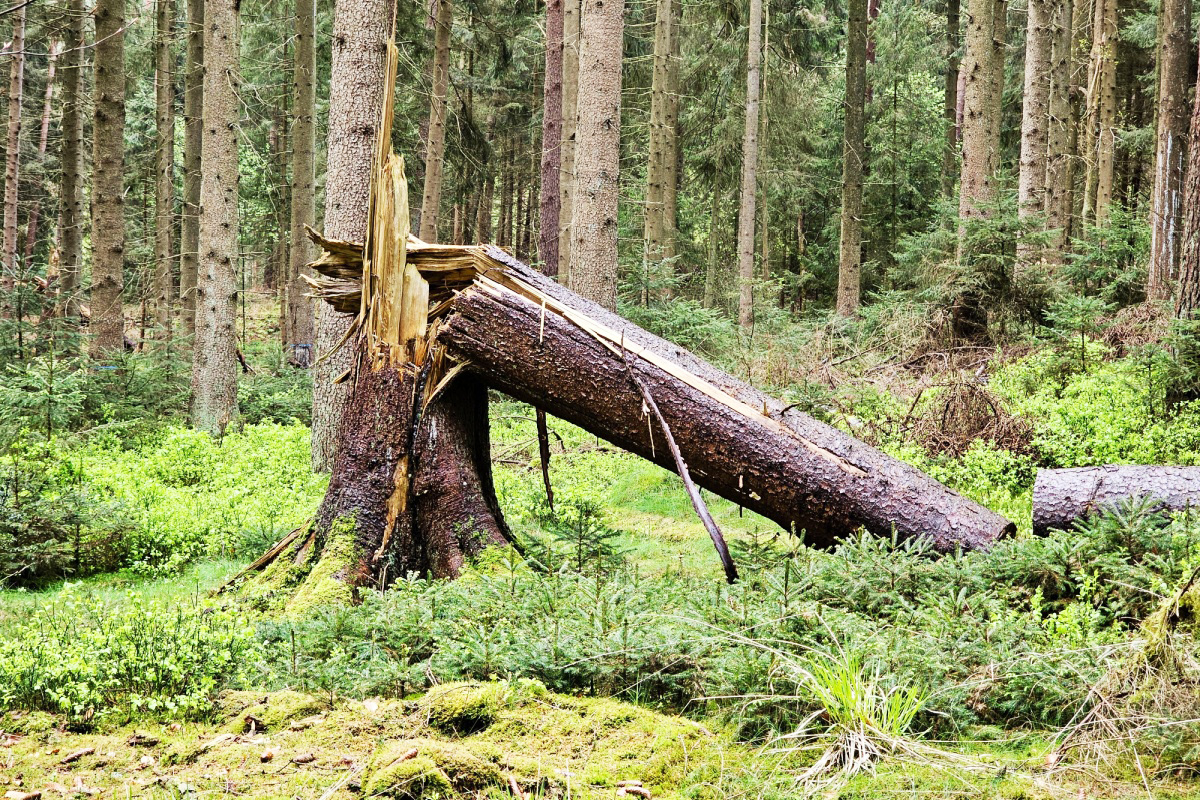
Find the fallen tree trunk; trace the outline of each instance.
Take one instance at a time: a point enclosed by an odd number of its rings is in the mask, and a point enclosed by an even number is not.
[[[1138,498],[1152,498],[1160,510],[1179,511],[1200,505],[1200,467],[1146,466],[1109,466],[1038,470],[1033,495],[1033,532],[1043,536],[1053,529],[1068,529],[1077,521],[1114,507],[1123,501]]]
[[[504,268],[485,272],[453,299],[436,335],[447,354],[495,387],[675,472],[675,465],[665,442],[648,425],[643,399],[626,370],[631,368],[648,388],[672,431],[696,484],[767,517],[816,546],[828,546],[861,527],[883,536],[928,536],[939,551],[985,548],[1016,529],[1010,521],[954,492],[915,469],[740,382],[679,347],[654,336],[561,287],[490,247],[486,253]]]

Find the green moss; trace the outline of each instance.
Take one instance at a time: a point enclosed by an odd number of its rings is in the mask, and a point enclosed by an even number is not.
[[[368,793],[402,797],[414,796],[410,787],[422,783],[421,779],[414,781],[413,776],[423,776],[431,772],[426,765],[413,766],[413,762],[426,761],[432,764],[438,776],[457,794],[468,793],[503,784],[504,776],[496,765],[473,751],[469,745],[426,739],[406,739],[391,742],[383,746],[372,760],[369,774],[364,784]],[[400,760],[408,753],[415,749],[419,755],[412,758]]]
[[[430,757],[422,754],[412,758],[394,763],[372,774],[364,786],[366,795],[371,797],[380,796],[397,798],[399,800],[419,800],[425,797],[438,798],[452,796],[454,792],[451,782]]]
[[[513,704],[516,695],[507,683],[449,683],[431,689],[420,702],[430,726],[445,733],[460,735],[476,733],[485,729],[495,720],[499,712]]]
[[[359,561],[360,555],[356,542],[356,528],[353,519],[342,518],[335,521],[326,537],[319,559],[286,604],[287,616],[299,617],[316,608],[348,604],[353,601],[353,591],[345,579],[352,565]]]
[[[284,690],[266,695],[260,693],[253,696],[255,701],[251,704],[243,706],[223,728],[224,731],[239,734],[250,731],[251,727],[261,732],[275,732],[286,728],[290,722],[314,715],[328,710],[328,705],[323,701],[311,695],[289,690]],[[239,697],[248,694],[238,692]]]
[[[47,733],[59,725],[59,719],[53,715],[48,713],[37,711],[28,712],[24,711],[11,711],[0,718],[0,731],[24,736]]]

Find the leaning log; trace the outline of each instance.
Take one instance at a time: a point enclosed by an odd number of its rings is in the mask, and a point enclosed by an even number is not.
[[[1150,466],[1108,466],[1038,470],[1033,495],[1033,532],[1043,536],[1053,529],[1068,529],[1078,520],[1084,519],[1132,499],[1151,498],[1157,508],[1164,511],[1179,511],[1200,506],[1200,467]]]
[[[649,425],[642,396],[628,374],[627,357],[638,379],[649,389],[673,433],[697,485],[767,517],[788,530],[805,533],[807,543],[828,547],[861,527],[882,536],[928,536],[937,550],[984,549],[1016,529],[1009,520],[955,493],[919,471],[754,389],[684,350],[645,331],[548,280],[491,247],[486,254],[504,267],[482,273],[453,299],[435,335],[447,354],[496,388],[577,425],[614,444],[675,472],[675,465],[664,440]]]

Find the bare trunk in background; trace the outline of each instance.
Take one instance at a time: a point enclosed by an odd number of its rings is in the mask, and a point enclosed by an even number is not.
[[[739,286],[738,318],[740,327],[747,331],[753,326],[754,316],[753,285],[754,278],[756,193],[757,188],[759,105],[762,20],[762,0],[750,0],[748,25],[747,86],[745,106],[745,124],[742,145],[741,188],[738,223],[738,264]]]
[[[22,124],[22,102],[24,82],[26,5],[21,5],[12,14],[12,30],[8,100],[8,114],[4,200],[3,247],[0,281],[0,288],[11,292],[18,284],[22,270],[17,260],[19,228],[18,218],[19,202],[20,137]]]
[[[865,116],[868,12],[866,0],[850,0],[848,7],[848,37],[846,49],[845,82],[846,86],[843,155],[837,312],[841,317],[852,317],[857,313],[860,303],[863,188],[865,145]]]
[[[438,242],[438,225],[444,166],[451,33],[453,20],[453,6],[451,0],[437,0],[437,10],[434,31],[434,57],[432,73],[432,88],[425,165],[424,188],[421,212],[419,237],[428,242]]]
[[[287,330],[289,341],[285,342],[285,352],[291,364],[303,368],[311,367],[313,344],[313,301],[305,296],[306,288],[302,276],[312,272],[306,265],[315,255],[303,227],[315,225],[316,92],[315,87],[316,59],[315,37],[316,29],[316,0],[295,0],[295,44],[293,69],[295,94],[292,121],[292,161],[290,215],[290,265],[285,277],[286,283]]]
[[[1033,221],[1045,212],[1045,187],[1047,160],[1052,40],[1052,0],[1028,0],[1020,152],[1018,183],[1018,212],[1020,220],[1031,227],[1028,233],[1034,233]],[[1018,240],[1017,270],[1021,270],[1039,258],[1040,246],[1035,246],[1027,235]]]
[[[83,253],[83,222],[84,218],[83,191],[84,168],[83,157],[83,104],[85,88],[84,73],[84,22],[85,12],[83,0],[70,0],[67,11],[66,32],[61,66],[63,85],[62,102],[59,198],[60,202],[59,245],[62,301],[58,310],[73,321],[78,321]]]
[[[1151,249],[1146,294],[1153,300],[1169,300],[1174,282],[1178,277],[1183,185],[1187,156],[1187,143],[1191,98],[1189,91],[1190,53],[1190,2],[1186,0],[1162,0],[1160,15],[1162,32],[1158,55],[1157,127],[1154,182],[1151,212]]]
[[[202,165],[201,147],[203,124],[202,115],[204,75],[204,0],[187,0],[187,27],[183,114],[185,128],[184,137],[182,201],[182,217],[180,229],[180,266],[181,334],[186,337],[195,334],[195,296],[199,258],[200,188]]]
[[[541,159],[540,163],[539,232],[538,254],[542,269],[548,276],[557,276],[559,272],[559,243],[561,196],[560,178],[563,119],[563,37],[564,19],[563,0],[546,0],[546,42]]]
[[[175,65],[173,42],[174,38],[174,0],[156,0],[155,74],[156,106],[156,181],[154,247],[155,268],[154,273],[155,319],[159,337],[167,339],[171,338],[174,297],[173,245],[175,216],[174,145],[175,136],[174,87]]]
[[[102,358],[105,354],[122,351],[124,340],[124,320],[122,302],[125,241],[124,188],[125,83],[126,79],[124,52],[125,25],[124,0],[97,0],[94,11],[95,27],[93,107],[94,112],[92,138],[93,147],[92,214],[92,282],[90,300],[93,357]]]

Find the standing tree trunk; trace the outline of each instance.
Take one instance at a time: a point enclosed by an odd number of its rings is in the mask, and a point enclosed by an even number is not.
[[[1200,85],[1198,85],[1193,105],[1190,126],[1186,176],[1184,181],[1182,215],[1182,228],[1180,246],[1180,278],[1176,296],[1176,316],[1181,319],[1193,319],[1200,310]]]
[[[324,233],[331,238],[359,241],[365,239],[372,158],[380,123],[385,85],[385,56],[393,5],[386,0],[335,0],[327,151]],[[312,454],[314,470],[331,471],[336,454],[338,427],[348,399],[348,387],[331,381],[351,368],[354,354],[344,347],[314,366]],[[319,358],[333,350],[345,337],[354,315],[337,313],[323,303],[317,313],[316,351]]]
[[[124,341],[124,320],[122,302],[125,240],[124,231],[124,131],[125,127],[124,0],[97,0],[94,11],[95,33],[92,211],[92,251],[91,326],[94,332],[92,348],[94,358],[122,350]]]
[[[952,197],[959,176],[958,157],[959,128],[957,120],[960,61],[959,53],[960,41],[960,0],[946,0],[946,66],[944,78],[944,98],[945,142],[941,172],[941,187],[943,197]]]
[[[755,219],[756,207],[761,46],[762,20],[762,0],[750,0],[748,27],[747,88],[745,108],[745,122],[742,151],[741,188],[738,223],[738,253],[739,287],[738,319],[741,329],[748,330],[752,327],[754,319],[753,293],[755,244]]]
[[[1154,182],[1150,225],[1151,229],[1151,249],[1147,286],[1147,297],[1155,300],[1168,300],[1179,265],[1179,243],[1183,185],[1189,120],[1190,4],[1187,0],[1163,0],[1160,13],[1162,34],[1158,54],[1158,111]]]
[[[618,183],[624,7],[624,0],[583,0],[579,44],[578,117],[575,158],[576,191],[572,213],[572,261],[569,273],[569,285],[576,292],[611,310],[616,308]]]
[[[84,15],[84,0],[70,0],[67,11],[65,46],[62,58],[63,87],[62,102],[60,167],[61,171],[59,189],[60,203],[59,244],[62,299],[58,310],[73,322],[78,322],[83,253],[83,175]]]
[[[187,0],[188,30],[186,42],[186,57],[183,112],[185,121],[183,165],[182,208],[180,244],[180,266],[181,334],[187,337],[195,335],[196,289],[199,258],[200,193],[202,162],[201,148],[203,127],[204,53],[204,0]]]
[[[1068,241],[1072,211],[1072,197],[1069,166],[1073,158],[1072,135],[1075,128],[1071,96],[1071,77],[1074,65],[1072,56],[1073,0],[1052,0],[1050,22],[1051,30],[1050,83],[1048,107],[1047,156],[1043,197],[1046,229],[1051,232],[1047,260],[1053,264],[1061,264]]]
[[[1087,169],[1083,207],[1083,219],[1101,227],[1106,221],[1112,198],[1115,142],[1117,11],[1116,0],[1094,0],[1094,9],[1091,53],[1089,58],[1085,146]]]
[[[174,71],[173,35],[174,19],[174,0],[157,0],[156,7],[156,188],[155,211],[155,279],[156,321],[159,337],[171,338],[174,281],[173,268],[173,251],[175,186],[174,177]]]
[[[62,48],[58,42],[52,42],[48,54],[46,81],[38,142],[37,159],[39,165],[44,165],[48,146],[51,119],[54,106],[53,103],[56,84],[57,61]],[[23,262],[27,264],[31,263],[36,249],[42,199],[39,194],[34,200],[27,219]]]
[[[315,225],[315,190],[316,110],[315,77],[316,66],[315,43],[316,0],[296,0],[295,15],[296,44],[293,64],[295,92],[292,123],[292,163],[290,215],[290,267],[285,278],[286,284],[289,341],[285,343],[290,363],[303,369],[311,366],[313,339],[313,303],[305,295],[302,275],[312,275],[307,263],[311,260],[312,253],[304,227]]]
[[[3,280],[0,287],[11,292],[19,283],[19,268],[17,258],[19,229],[18,225],[19,197],[20,139],[22,120],[22,102],[24,81],[26,5],[13,11],[8,104],[8,119],[4,200],[3,263]]]
[[[963,63],[964,83],[963,87],[962,162],[960,181],[960,216],[966,218],[983,215],[980,205],[991,200],[995,193],[995,174],[999,164],[999,132],[993,123],[999,98],[994,98],[994,20],[995,4],[993,0],[969,0],[967,30]]]
[[[559,274],[559,243],[561,196],[560,180],[563,119],[563,45],[564,17],[563,0],[546,0],[546,40],[545,73],[543,96],[543,119],[540,173],[539,259],[545,274],[553,277]]]
[[[653,268],[670,255],[667,202],[668,182],[673,182],[675,168],[676,154],[673,146],[675,121],[672,117],[671,106],[677,103],[676,87],[672,85],[672,71],[678,76],[678,70],[674,66],[678,23],[675,16],[676,0],[657,0],[654,34],[653,64],[644,227],[644,255],[647,266]]]
[[[453,19],[453,9],[452,0],[437,0],[434,40],[434,57],[432,71],[432,90],[425,164],[424,187],[420,223],[420,238],[428,242],[438,242],[438,225],[444,161],[450,53],[450,42]]]
[[[866,0],[850,0],[848,7],[848,32],[846,50],[846,86],[843,155],[842,207],[840,225],[839,269],[837,304],[837,314],[852,318],[858,311],[860,300],[860,278],[865,132],[865,113],[868,13]]]
[[[573,206],[576,190],[575,167],[576,138],[578,115],[579,64],[579,47],[581,0],[563,0],[563,69],[562,124],[560,158],[560,178],[559,283],[568,284],[573,242],[572,230]]]
[[[238,257],[238,149],[237,138],[239,70],[239,0],[206,0],[204,35],[205,68],[203,98],[202,174],[200,204],[200,266],[196,294],[196,327],[193,358],[191,415],[194,428],[220,437],[237,414],[236,262]]]
[[[1028,225],[1045,210],[1045,188],[1047,161],[1051,54],[1052,48],[1052,0],[1028,0],[1025,58],[1024,87],[1018,184],[1018,212],[1020,220]],[[1028,236],[1022,235],[1018,242],[1017,269],[1023,269],[1037,259],[1037,248]]]
[[[671,44],[667,66],[665,99],[666,103],[663,135],[665,156],[662,197],[663,254],[666,259],[676,257],[677,199],[680,159],[679,126],[682,6],[681,0],[671,0]]]

